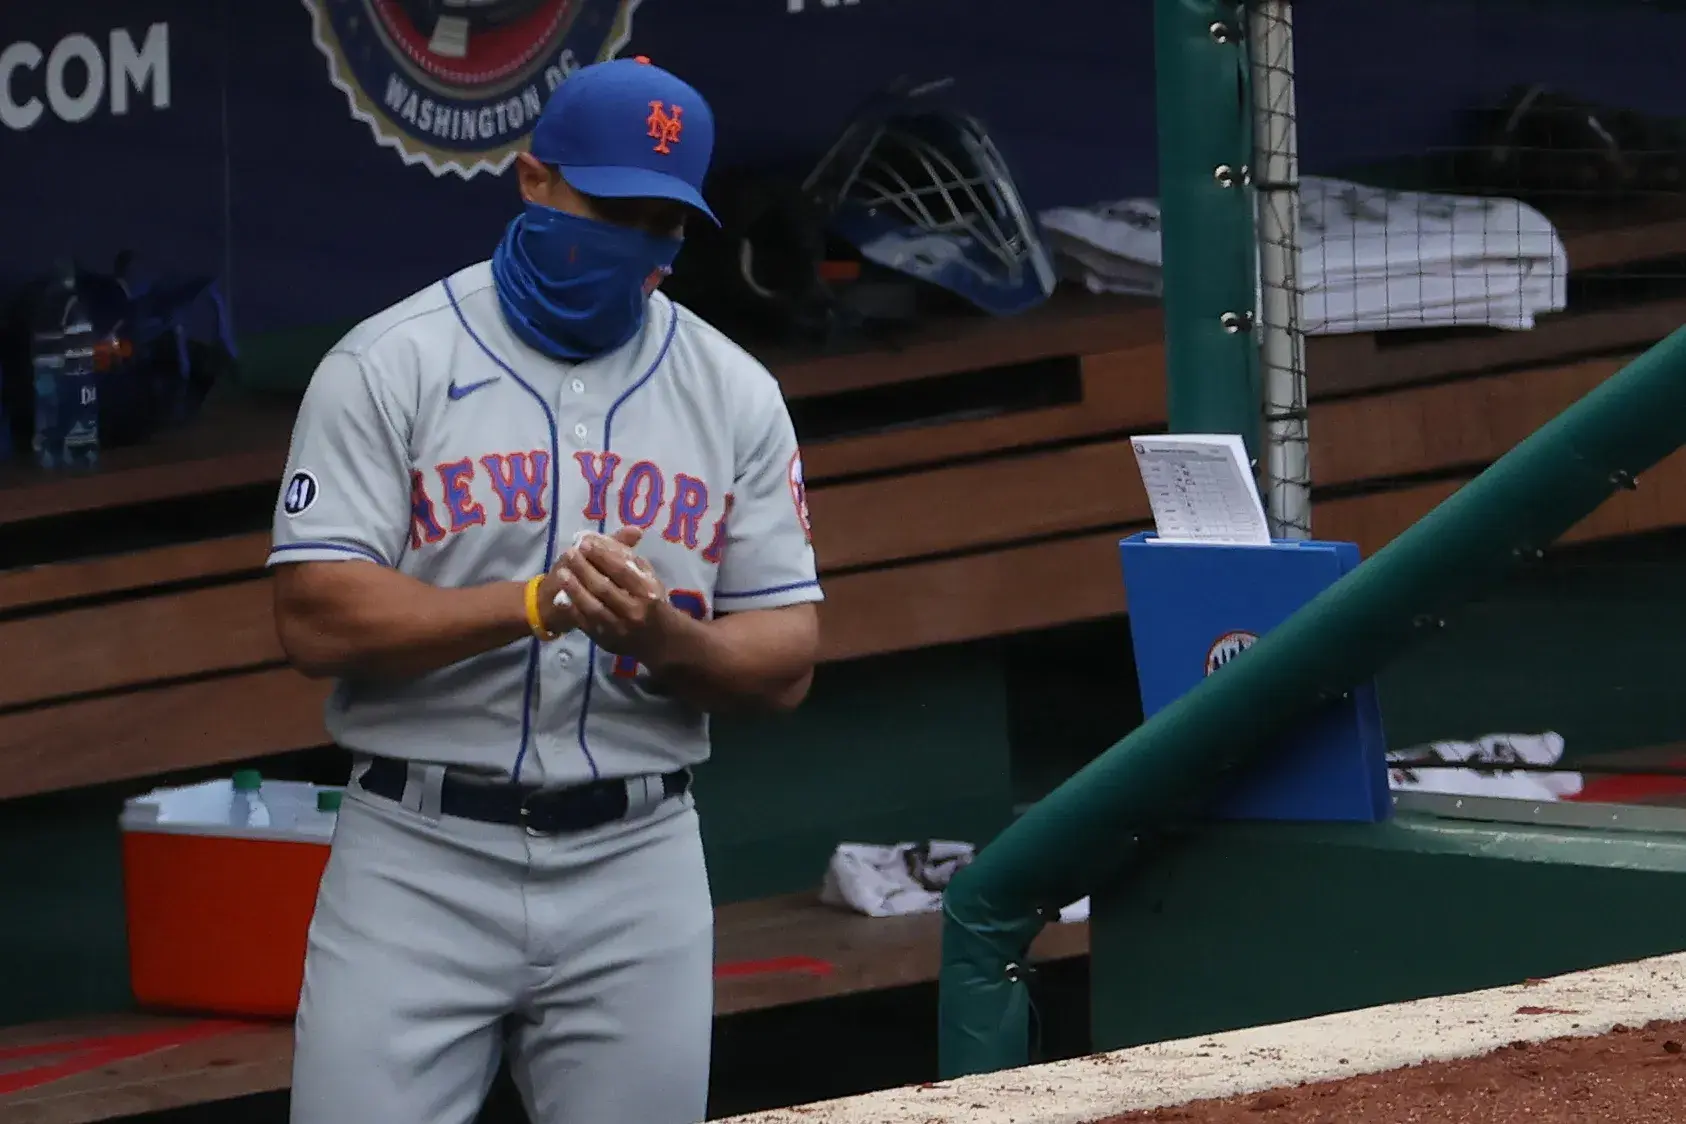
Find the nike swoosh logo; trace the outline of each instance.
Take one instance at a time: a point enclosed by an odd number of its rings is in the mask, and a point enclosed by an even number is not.
[[[496,377],[492,377],[468,385],[460,386],[453,381],[449,384],[447,392],[449,397],[452,401],[460,400],[480,389],[500,380]]]

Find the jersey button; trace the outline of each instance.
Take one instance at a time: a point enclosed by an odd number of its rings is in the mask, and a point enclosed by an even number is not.
[[[563,665],[570,664],[573,657],[572,653],[564,649],[558,653],[558,662]]]
[[[586,440],[589,432],[587,427],[582,423],[575,426],[573,432],[574,436],[578,442],[583,444]]]
[[[582,379],[574,378],[570,385],[573,392],[577,394],[583,394],[586,388]]]

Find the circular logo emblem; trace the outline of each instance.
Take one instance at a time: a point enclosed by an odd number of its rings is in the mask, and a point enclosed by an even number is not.
[[[803,530],[806,541],[812,544],[811,522],[806,494],[805,479],[799,449],[792,457],[788,469],[788,483],[798,519]]]
[[[453,173],[466,179],[484,171],[501,174],[521,148],[552,91],[577,68],[614,56],[629,40],[633,12],[642,0],[301,0],[312,15],[314,40],[327,62],[330,80],[346,96],[351,115],[369,126],[378,144],[396,150],[406,164],[424,164],[435,176]]]
[[[299,470],[291,477],[284,491],[282,503],[283,511],[289,516],[297,516],[310,508],[318,497],[319,489],[317,480],[310,472]]]
[[[1210,676],[1256,643],[1258,639],[1257,635],[1251,632],[1238,630],[1224,633],[1209,647],[1205,660],[1205,675]]]

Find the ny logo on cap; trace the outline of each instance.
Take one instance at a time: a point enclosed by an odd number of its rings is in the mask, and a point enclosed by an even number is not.
[[[669,110],[661,100],[654,100],[649,103],[651,111],[646,120],[648,127],[648,136],[656,141],[653,151],[663,154],[672,153],[671,145],[679,143],[683,129],[682,107],[674,104]]]

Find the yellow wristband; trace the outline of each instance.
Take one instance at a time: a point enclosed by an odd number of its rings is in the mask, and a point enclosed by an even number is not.
[[[553,641],[560,635],[551,631],[547,628],[540,611],[539,600],[539,589],[545,575],[537,575],[527,581],[524,592],[525,610],[528,625],[533,635],[544,641]]]

